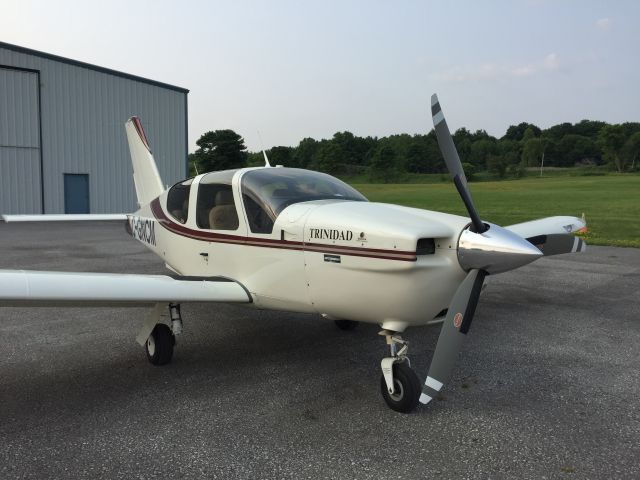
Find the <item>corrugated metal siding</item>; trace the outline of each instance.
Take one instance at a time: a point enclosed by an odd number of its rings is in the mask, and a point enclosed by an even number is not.
[[[0,208],[2,213],[36,214],[41,213],[41,202],[39,153],[38,149],[16,149],[1,147],[0,152]]]
[[[42,145],[46,213],[62,213],[64,209],[63,173],[89,173],[91,213],[131,212],[137,207],[132,177],[132,170],[124,127],[125,122],[132,114],[140,117],[152,147],[158,168],[165,184],[172,184],[185,176],[186,132],[186,93],[36,56],[7,49],[0,48],[0,64],[40,70]]]
[[[41,213],[41,196],[39,130],[37,73],[10,69],[0,68],[0,213]]]
[[[27,147],[39,148],[37,81],[37,73],[17,70],[0,68],[0,145],[4,146]]]

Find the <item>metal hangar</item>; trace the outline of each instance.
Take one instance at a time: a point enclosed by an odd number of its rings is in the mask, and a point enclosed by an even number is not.
[[[0,213],[12,214],[55,213],[126,213],[135,210],[136,202],[131,163],[124,126],[126,120],[135,114],[141,118],[163,180],[170,183],[186,177],[188,148],[187,89],[23,47],[0,42]]]

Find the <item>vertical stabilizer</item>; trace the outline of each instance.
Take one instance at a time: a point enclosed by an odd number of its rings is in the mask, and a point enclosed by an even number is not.
[[[134,116],[129,119],[125,125],[132,161],[134,182],[139,206],[148,204],[162,193],[164,189],[161,179],[146,136],[143,129],[139,118]]]

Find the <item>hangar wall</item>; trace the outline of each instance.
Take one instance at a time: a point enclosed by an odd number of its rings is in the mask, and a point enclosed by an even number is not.
[[[131,163],[123,124],[132,114],[140,117],[151,145],[163,181],[170,185],[186,176],[187,138],[187,89],[0,42],[0,213],[65,213],[69,208],[71,190],[79,178],[88,184],[88,207],[91,213],[120,213],[133,211],[136,206]]]

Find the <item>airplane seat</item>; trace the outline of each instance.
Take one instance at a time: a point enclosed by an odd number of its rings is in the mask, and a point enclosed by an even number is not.
[[[187,222],[186,221],[188,217],[188,198],[183,201],[182,208],[180,209],[175,209],[170,212],[172,216],[176,218],[179,222],[183,224]]]
[[[209,224],[211,229],[218,230],[235,230],[239,227],[239,222],[231,190],[222,190],[217,193],[215,199],[215,206],[210,210],[209,217]]]

